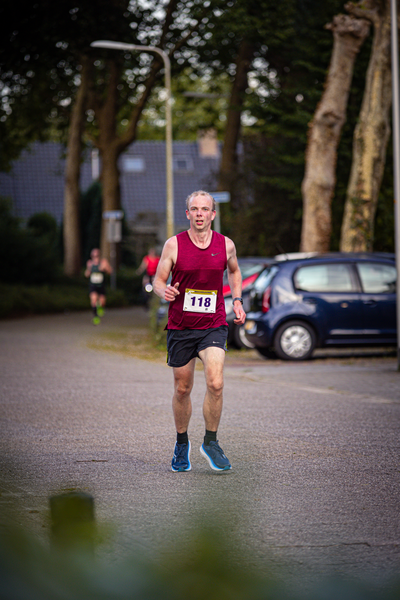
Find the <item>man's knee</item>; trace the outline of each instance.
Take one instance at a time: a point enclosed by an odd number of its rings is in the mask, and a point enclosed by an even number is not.
[[[189,396],[192,389],[192,383],[184,380],[178,380],[176,381],[175,382],[175,393],[178,399],[182,399],[183,400],[187,398],[187,396]]]
[[[222,395],[224,382],[223,381],[223,377],[218,375],[214,375],[216,376],[208,377],[207,380],[207,387],[209,391],[213,396],[217,396]]]

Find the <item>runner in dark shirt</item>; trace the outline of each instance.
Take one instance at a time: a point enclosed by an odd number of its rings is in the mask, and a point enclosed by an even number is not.
[[[91,258],[87,261],[85,273],[85,277],[89,277],[89,294],[90,302],[93,313],[93,323],[96,325],[100,323],[100,317],[103,316],[106,303],[105,274],[111,274],[112,269],[107,259],[101,258],[99,249],[93,249],[91,252]]]

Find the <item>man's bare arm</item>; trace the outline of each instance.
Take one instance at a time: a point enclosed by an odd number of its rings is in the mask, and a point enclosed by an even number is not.
[[[241,298],[242,292],[242,277],[237,258],[235,245],[232,240],[226,237],[227,263],[227,269],[228,279],[233,299],[237,298]],[[240,324],[244,324],[246,316],[242,304],[239,300],[235,300],[233,306],[236,317],[233,323]]]
[[[109,274],[113,273],[112,272],[112,268],[108,260],[106,259],[102,259],[100,265],[100,270]]]
[[[85,277],[89,277],[91,272],[90,270],[92,265],[92,261],[90,260],[88,260],[86,264],[86,269],[84,273]]]
[[[169,302],[173,301],[180,292],[178,290],[179,284],[178,282],[173,286],[167,284],[169,276],[177,258],[177,241],[175,236],[166,241],[162,252],[153,283],[153,289],[158,296]]]

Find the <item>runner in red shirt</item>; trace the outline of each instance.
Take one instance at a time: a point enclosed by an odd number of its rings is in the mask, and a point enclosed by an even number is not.
[[[191,470],[190,455],[190,443],[187,432],[192,410],[190,393],[193,387],[196,356],[202,360],[206,379],[206,392],[203,407],[206,433],[200,451],[214,471],[231,470],[231,464],[218,443],[217,432],[222,410],[223,398],[223,374],[228,328],[226,321],[222,284],[224,269],[228,268],[228,279],[232,294],[236,324],[243,324],[246,316],[242,306],[241,293],[241,273],[238,265],[235,246],[232,240],[212,230],[211,225],[216,215],[214,198],[207,192],[197,190],[186,199],[186,215],[190,222],[189,230],[172,237],[165,243],[154,281],[154,290],[158,296],[170,302],[167,329],[168,364],[173,367],[174,381],[173,410],[177,435],[174,454],[171,465],[174,472]],[[171,284],[166,284],[171,273],[172,277]]]
[[[150,248],[148,254],[143,259],[139,267],[135,273],[140,274],[145,271],[142,282],[143,290],[145,294],[145,304],[147,305],[148,298],[148,294],[153,291],[153,282],[156,272],[157,268],[160,258],[157,254],[155,248]]]
[[[146,275],[150,278],[153,279],[156,273],[157,268],[160,258],[157,254],[155,248],[150,248],[148,254],[143,259],[139,267],[135,273],[140,274],[146,271]]]

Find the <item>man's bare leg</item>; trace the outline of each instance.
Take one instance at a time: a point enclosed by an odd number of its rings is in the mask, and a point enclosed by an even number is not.
[[[176,472],[187,471],[191,471],[190,454],[191,447],[187,432],[192,411],[192,407],[190,394],[193,386],[195,363],[196,359],[192,359],[187,365],[178,368],[174,367],[174,383],[173,412],[177,434],[177,438],[174,450],[174,454],[171,464],[172,471]]]
[[[97,309],[98,295],[96,292],[91,292],[90,295],[90,301],[91,307],[93,314],[93,323],[96,325],[100,323],[100,320]]]
[[[226,471],[231,469],[231,464],[218,443],[217,436],[217,431],[219,424],[222,411],[223,401],[223,371],[225,356],[225,352],[222,348],[209,347],[199,353],[200,358],[203,362],[207,387],[203,407],[203,412],[206,429],[206,434],[204,438],[204,442],[200,448],[200,452],[206,459],[213,470],[218,471]]]
[[[195,357],[186,365],[182,367],[173,367],[174,379],[174,393],[172,402],[173,412],[175,423],[177,433],[183,433],[187,431],[192,412],[192,407],[190,395],[193,387],[194,378],[195,362]]]
[[[207,389],[204,400],[203,411],[206,429],[212,431],[217,431],[221,417],[223,402],[223,384],[224,386],[223,372],[225,356],[225,352],[222,348],[209,347],[199,353],[199,356],[203,362]]]
[[[92,310],[93,309],[97,307],[98,298],[98,294],[95,292],[91,292],[89,296],[90,298],[90,302]]]

